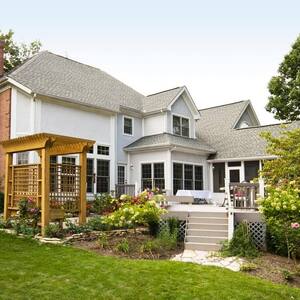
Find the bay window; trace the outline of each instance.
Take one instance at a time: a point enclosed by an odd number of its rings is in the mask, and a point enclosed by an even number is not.
[[[150,189],[155,188],[164,189],[165,187],[165,178],[164,167],[164,163],[145,163],[147,164],[142,164],[141,169],[141,186],[142,190],[149,188]]]

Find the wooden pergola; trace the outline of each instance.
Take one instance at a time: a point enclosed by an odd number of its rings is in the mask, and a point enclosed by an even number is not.
[[[5,192],[4,215],[5,220],[15,215],[18,210],[18,202],[22,199],[27,198],[31,198],[41,210],[41,224],[42,234],[44,234],[44,228],[53,220],[51,211],[58,207],[63,207],[65,212],[79,213],[79,223],[83,225],[86,221],[86,169],[87,153],[96,141],[47,133],[40,133],[32,135],[21,137],[0,142],[5,152]],[[13,153],[36,151],[40,159],[40,163],[17,165],[13,164]],[[60,164],[50,161],[50,157],[70,154],[79,154],[79,165]]]

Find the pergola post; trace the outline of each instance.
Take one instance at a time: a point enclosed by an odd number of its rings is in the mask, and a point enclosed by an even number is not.
[[[80,158],[81,174],[80,179],[81,177],[80,186],[80,205],[79,220],[79,224],[85,224],[86,222],[86,183],[87,163],[87,155],[85,150],[79,154]]]
[[[45,227],[49,225],[49,209],[50,211],[49,203],[50,181],[50,177],[49,173],[50,169],[50,157],[46,147],[41,150],[41,156],[42,184],[42,188],[41,207],[41,223],[42,235],[44,235],[45,231]]]
[[[4,220],[7,220],[9,217],[9,209],[8,211],[9,203],[9,194],[11,193],[12,189],[10,186],[11,174],[12,156],[13,158],[12,153],[6,153],[5,156],[5,182],[4,207]]]

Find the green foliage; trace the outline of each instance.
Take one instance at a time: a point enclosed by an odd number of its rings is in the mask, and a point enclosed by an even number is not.
[[[39,229],[37,227],[33,227],[27,224],[29,223],[25,221],[27,220],[16,220],[16,221],[12,223],[13,228],[15,231],[17,235],[21,234],[32,237],[38,233],[39,233]]]
[[[109,226],[113,228],[134,228],[139,225],[147,225],[152,222],[158,222],[160,217],[165,211],[158,207],[154,201],[148,201],[142,205],[138,205],[126,204],[122,206],[116,211],[109,215],[105,217],[104,222]]]
[[[99,216],[95,217],[92,217],[88,220],[87,225],[88,228],[94,231],[100,231],[105,230],[107,229],[107,225],[103,222],[103,218]]]
[[[4,209],[4,195],[1,191],[0,193],[0,214],[3,213]]]
[[[169,229],[171,234],[175,232],[176,231],[178,231],[180,223],[178,219],[179,218],[173,217],[169,218],[168,217],[167,221]]]
[[[11,29],[6,33],[4,33],[0,31],[0,40],[3,40],[5,42],[4,51],[4,71],[7,72],[18,66],[31,56],[39,52],[42,45],[40,41],[36,40],[27,45],[23,43],[21,44],[17,44],[14,40],[14,33]]]
[[[125,238],[123,239],[122,240],[122,241],[117,244],[116,249],[117,251],[125,253],[129,253],[130,249],[128,240]]]
[[[258,251],[253,241],[246,222],[239,223],[235,230],[232,239],[228,242],[224,243],[222,247],[221,252],[224,256],[237,256],[249,258],[253,258],[258,256]]]
[[[107,248],[109,246],[108,237],[106,233],[105,232],[101,232],[98,237],[97,242],[100,248],[103,249]]]
[[[148,240],[142,244],[140,248],[140,252],[145,253],[150,253],[152,254],[154,252],[159,251],[160,247],[159,240],[157,239],[153,239],[155,240]]]
[[[280,185],[284,185],[289,183],[289,181],[295,181],[295,186],[300,188],[300,128],[290,131],[284,130],[284,126],[282,129],[281,135],[277,137],[272,136],[271,132],[265,132],[261,134],[263,138],[267,141],[267,146],[266,150],[268,154],[272,155],[277,157],[277,159],[269,160],[264,162],[263,169],[261,173],[265,180],[266,184],[275,186]]]
[[[87,233],[91,231],[90,227],[86,224],[87,225],[78,225],[69,220],[67,220],[66,223],[66,227],[65,231],[70,234],[76,234],[83,233]]]
[[[177,248],[177,244],[178,232],[176,228],[172,233],[171,233],[169,229],[163,229],[159,234],[157,239],[160,247],[163,249],[168,251],[173,250]]]
[[[45,236],[51,238],[62,238],[64,236],[64,232],[63,231],[59,225],[60,224],[49,224],[49,225],[45,227]]]
[[[102,193],[104,194],[100,194],[96,195],[94,200],[92,204],[92,209],[90,210],[96,213],[101,214],[102,214],[110,212],[115,210],[118,206],[117,199],[114,199],[110,194]]]
[[[293,281],[294,279],[294,275],[295,275],[294,273],[289,271],[290,270],[283,270],[282,273],[283,276],[286,281]]]
[[[267,105],[266,109],[271,112],[275,114],[275,118],[282,120],[294,120],[299,119],[300,111],[300,35],[296,40],[291,49],[290,53],[285,56],[283,61],[280,65],[278,71],[278,75],[273,77],[269,83],[269,91],[271,95],[269,98],[269,102]]]
[[[249,262],[242,264],[240,268],[240,271],[245,272],[250,272],[255,270],[259,267],[256,264]]]

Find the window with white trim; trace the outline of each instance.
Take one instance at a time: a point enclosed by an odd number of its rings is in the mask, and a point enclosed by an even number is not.
[[[94,193],[94,183],[95,179],[94,170],[94,159],[90,158],[87,158],[87,179],[86,177],[87,185],[87,193]]]
[[[107,193],[109,192],[110,180],[110,162],[109,160],[105,160],[97,159],[97,179],[96,183],[97,189],[97,193]]]
[[[124,117],[123,122],[123,133],[127,135],[133,135],[133,118],[128,117]]]
[[[109,153],[109,146],[105,146],[99,145],[97,147],[97,154],[100,155],[107,155],[108,157]]]
[[[189,119],[187,118],[182,117],[174,115],[173,116],[173,134],[185,137],[189,137]]]
[[[176,194],[178,190],[202,190],[203,188],[203,166],[190,164],[174,163],[173,164],[173,193]]]
[[[125,166],[123,165],[118,165],[117,173],[118,183],[119,184],[125,184]]]
[[[17,152],[16,159],[18,165],[28,164],[29,162],[29,152],[19,152],[18,154]]]
[[[141,165],[141,186],[142,190],[149,188],[150,189],[154,188],[165,189],[165,178],[164,167],[164,163],[147,163]]]

